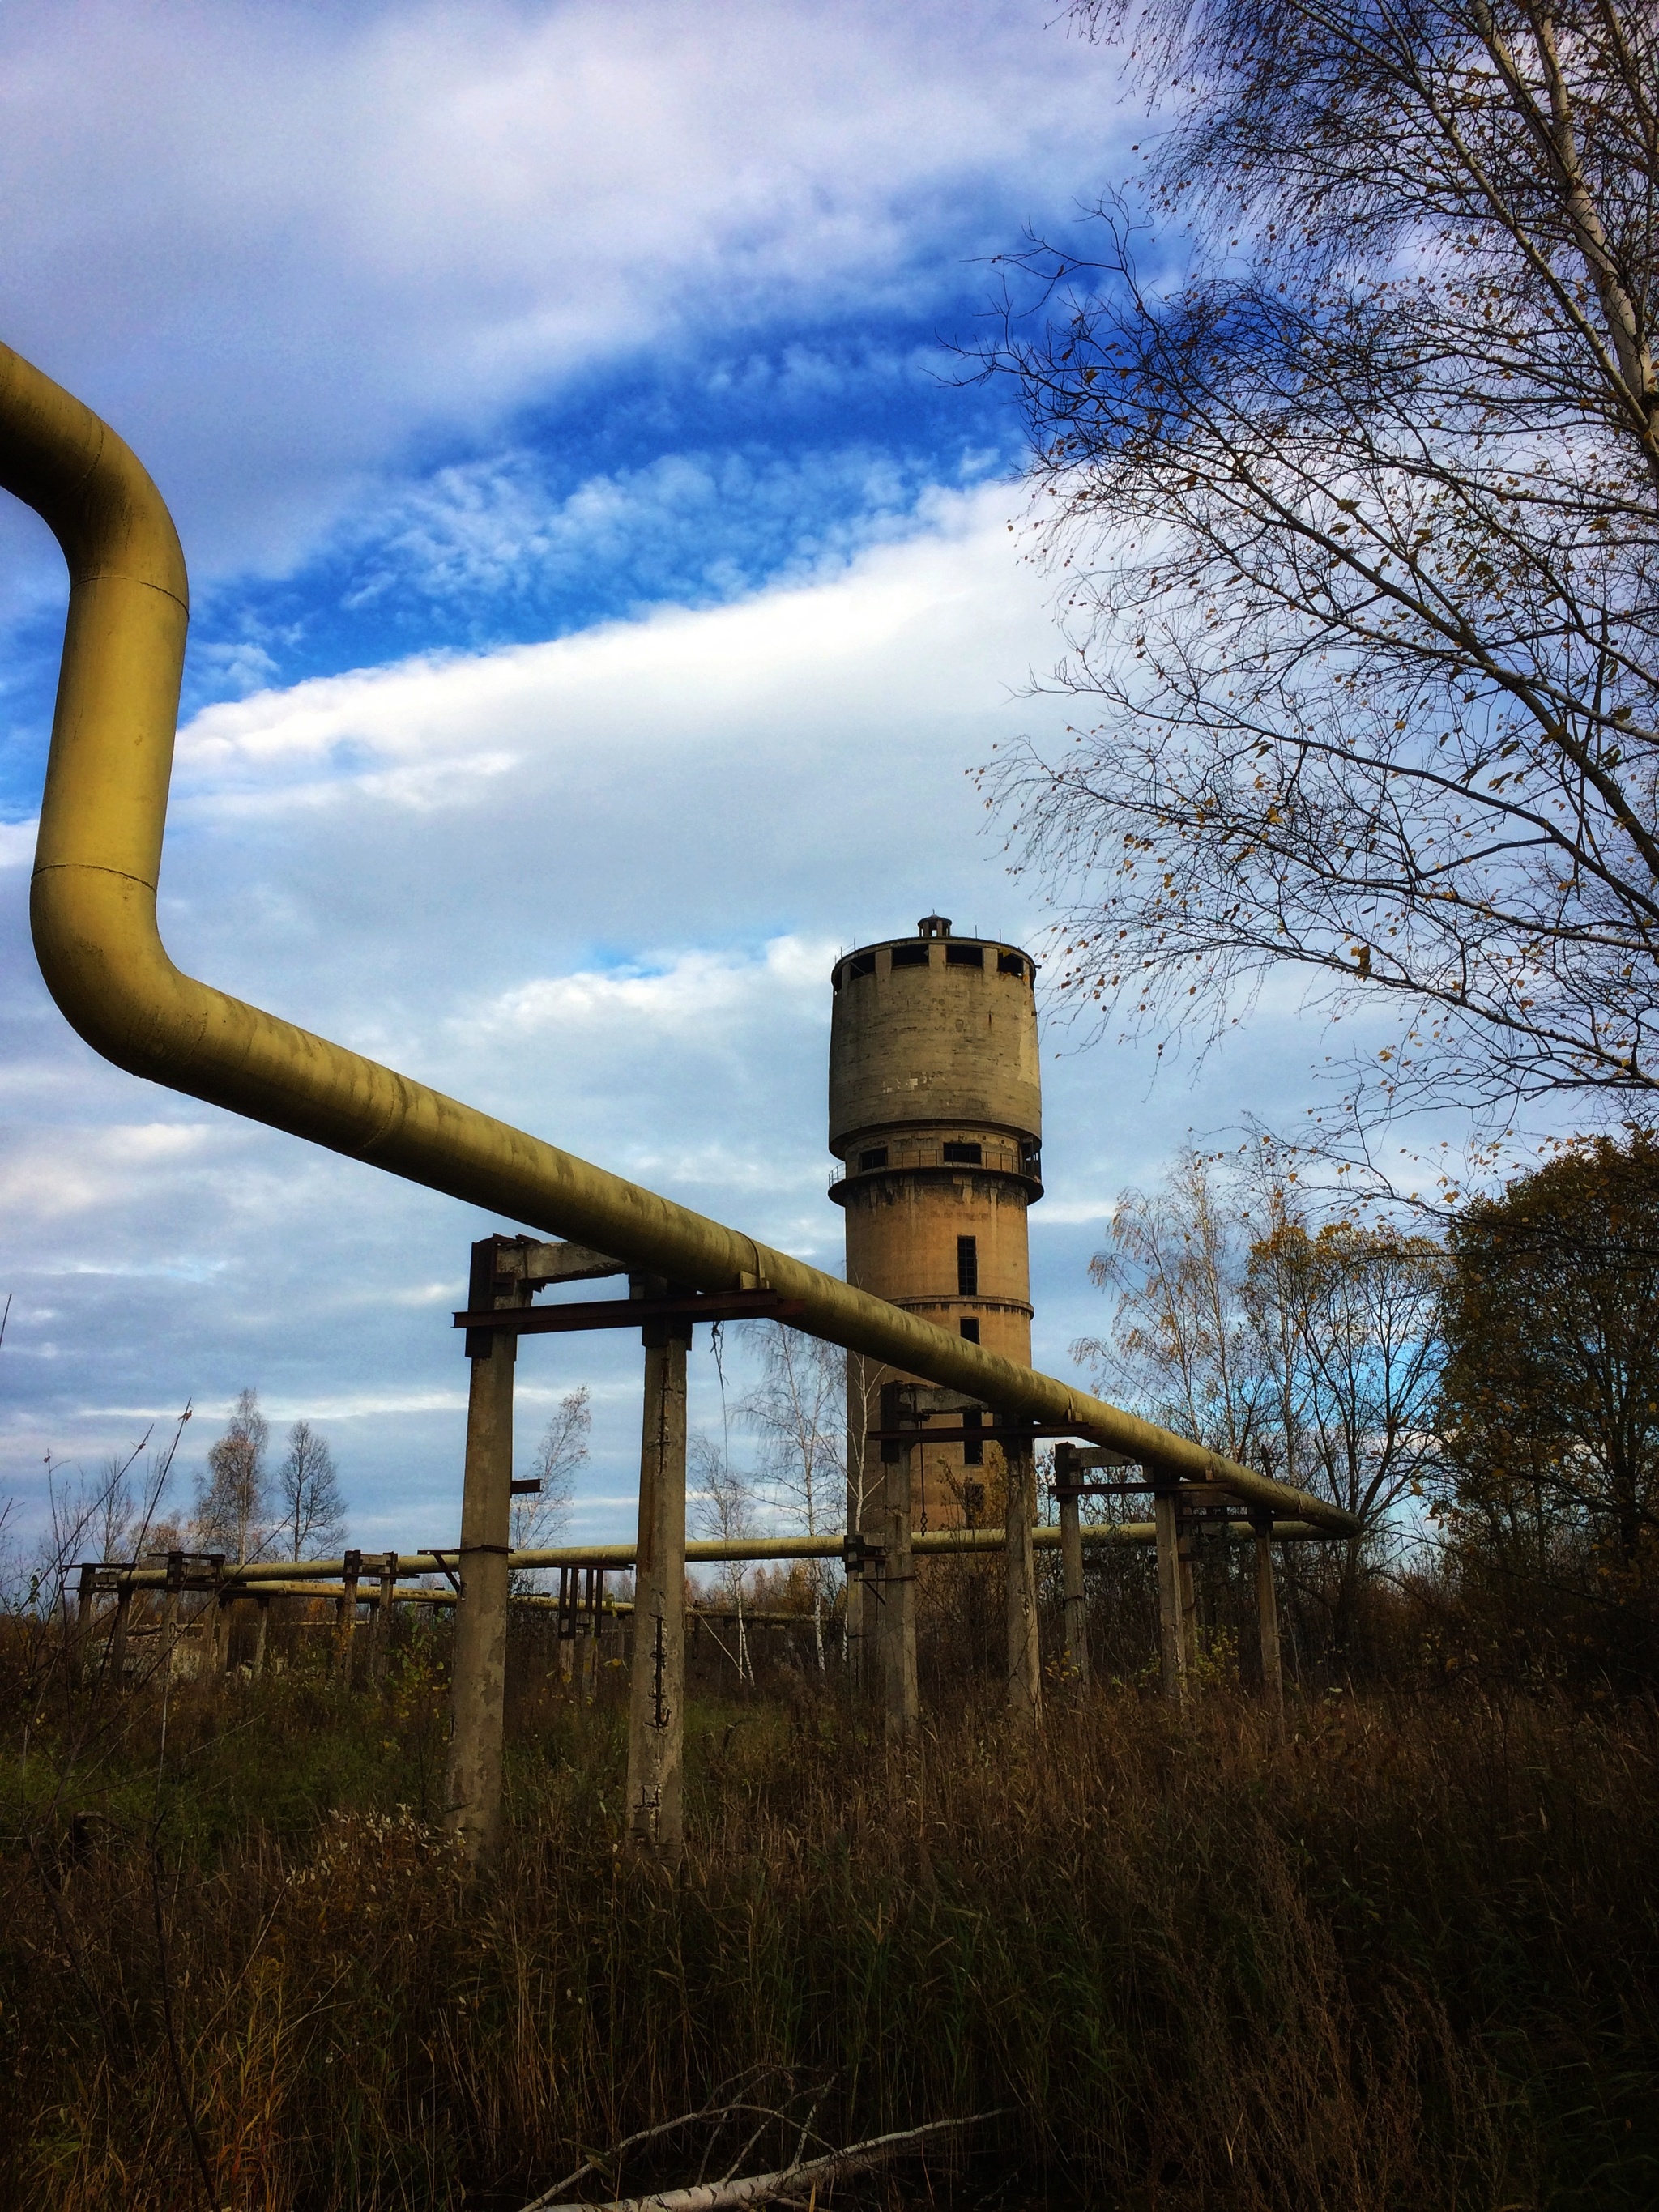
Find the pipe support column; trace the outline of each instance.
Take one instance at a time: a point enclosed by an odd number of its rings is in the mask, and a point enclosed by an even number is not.
[[[1068,1675],[1079,1690],[1086,1691],[1091,1682],[1079,1500],[1074,1489],[1075,1474],[1069,1474],[1060,1500],[1061,1565],[1066,1662]]]
[[[96,1566],[89,1564],[80,1567],[76,1607],[71,1633],[71,1675],[78,1685],[88,1676],[96,1608]]]
[[[686,1361],[691,1331],[690,1321],[652,1323],[642,1331],[646,1354],[635,1590],[633,1624],[627,1793],[627,1831],[630,1842],[669,1870],[677,1869],[684,1855],[684,1737],[686,1465],[687,1439]]]
[[[508,1332],[468,1331],[465,1347],[471,1365],[459,1572],[462,1595],[457,1607],[452,1689],[452,1731],[447,1778],[447,1823],[461,1839],[468,1861],[475,1865],[491,1848],[499,1832],[501,1793],[510,1529],[515,1337]],[[489,1237],[473,1245],[470,1310],[529,1303],[523,1285],[511,1282],[500,1291],[494,1265],[496,1243],[513,1241]]]
[[[349,1691],[353,1677],[353,1660],[362,1559],[361,1552],[350,1551],[344,1555],[342,1592],[337,1602],[333,1673],[338,1685]]]
[[[397,1553],[386,1553],[379,1579],[378,1600],[371,1628],[369,1662],[369,1680],[372,1686],[378,1686],[383,1680],[389,1650],[398,1565]]]
[[[133,1593],[131,1584],[124,1583],[118,1590],[108,1654],[108,1670],[112,1686],[118,1692],[125,1685],[127,1660],[130,1620]]]
[[[915,1557],[912,1547],[913,1445],[884,1446],[884,1543],[881,1585],[879,1632],[882,1651],[886,1736],[890,1745],[912,1746],[919,1734],[920,1711],[915,1603]]]
[[[1160,1489],[1154,1496],[1154,1518],[1159,1607],[1160,1648],[1164,1696],[1176,1707],[1184,1705],[1187,1691],[1186,1647],[1183,1629],[1177,1500],[1172,1492]]]
[[[174,1672],[176,1650],[180,1636],[179,1613],[184,1571],[184,1553],[175,1551],[168,1553],[161,1616],[161,1668],[163,1679],[170,1680]]]
[[[1007,1638],[1007,1698],[1010,1720],[1022,1731],[1035,1734],[1042,1720],[1041,1662],[1032,1535],[1036,1509],[1035,1449],[1030,1441],[1009,1441],[1004,1446],[1006,1476],[1006,1504],[1004,1551]]]
[[[1182,1516],[1177,1519],[1177,1556],[1180,1601],[1181,1639],[1185,1674],[1189,1687],[1197,1680],[1200,1647],[1197,1593],[1194,1569],[1194,1559],[1197,1539],[1192,1523]]]
[[[1273,1741],[1282,1742],[1285,1732],[1285,1711],[1281,1650],[1272,1548],[1272,1516],[1252,1514],[1255,1534],[1255,1566],[1263,1701]]]

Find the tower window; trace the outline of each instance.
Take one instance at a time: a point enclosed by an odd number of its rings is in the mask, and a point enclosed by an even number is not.
[[[946,965],[981,968],[984,964],[983,949],[981,945],[951,941],[946,946]]]
[[[977,1345],[981,1342],[980,1324],[978,1318],[963,1318],[959,1323],[959,1334],[962,1340]]]
[[[982,1164],[982,1146],[979,1142],[962,1141],[945,1141],[942,1148],[944,1162],[950,1164],[978,1165]]]
[[[856,953],[847,962],[844,971],[848,980],[873,975],[875,971],[875,957],[873,952]]]
[[[966,1297],[976,1296],[978,1292],[978,1268],[976,1238],[972,1236],[961,1236],[957,1239],[958,1294]]]
[[[886,1168],[889,1159],[889,1147],[883,1146],[865,1150],[860,1152],[859,1158],[859,1167],[861,1173]]]
[[[969,1432],[965,1436],[963,1447],[964,1466],[983,1465],[984,1455],[983,1440]],[[970,1432],[981,1429],[982,1416],[978,1411],[965,1411],[962,1417],[963,1431]]]
[[[1024,977],[1026,971],[1025,963],[1022,957],[1016,953],[1003,951],[998,954],[998,972],[1018,977]]]
[[[930,958],[928,945],[923,942],[907,942],[894,946],[890,957],[891,968],[896,969],[928,966]]]

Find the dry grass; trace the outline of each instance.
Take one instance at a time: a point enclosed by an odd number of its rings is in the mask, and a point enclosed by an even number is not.
[[[931,1736],[914,1768],[896,1770],[852,1714],[825,1698],[699,1711],[693,1742],[690,1863],[670,1884],[618,1850],[619,1718],[528,1698],[518,1705],[509,1838],[498,1867],[472,1887],[433,1823],[436,1686],[416,1669],[384,1700],[342,1705],[295,1683],[173,1716],[183,1757],[152,1850],[147,1740],[64,1798],[39,1850],[9,1856],[0,1947],[0,2199],[45,2208],[179,2207],[196,2187],[162,2022],[153,1885],[158,1864],[182,2073],[218,2196],[227,2208],[519,2204],[591,2148],[703,2101],[720,2083],[755,2067],[835,2081],[823,2124],[849,2135],[996,2106],[1012,2108],[965,2166],[935,2164],[927,2185],[961,2200],[1301,2212],[1301,2208],[1620,2206],[1659,2199],[1659,2012],[1652,1872],[1659,1861],[1659,1729],[1647,1707],[1590,1713],[1548,1704],[1325,1698],[1275,1754],[1247,1706],[1220,1696],[1185,1727],[1128,1692],[1054,1714],[1036,1753],[971,1721]],[[678,2174],[673,2154],[629,2167],[629,2185]]]

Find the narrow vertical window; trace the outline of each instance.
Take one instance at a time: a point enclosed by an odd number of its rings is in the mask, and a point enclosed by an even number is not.
[[[963,1296],[976,1296],[978,1291],[978,1273],[976,1238],[971,1235],[957,1237],[957,1260],[958,1294]]]

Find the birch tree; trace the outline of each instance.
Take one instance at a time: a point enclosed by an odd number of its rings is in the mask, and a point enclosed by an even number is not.
[[[196,1545],[204,1551],[221,1548],[238,1564],[259,1556],[273,1535],[265,1462],[269,1426],[259,1411],[257,1392],[246,1388],[240,1395],[224,1432],[210,1449],[205,1475],[199,1479],[194,1522]]]
[[[283,1551],[295,1561],[306,1557],[326,1558],[343,1550],[347,1532],[346,1508],[328,1439],[302,1419],[291,1425],[276,1480],[280,1508],[278,1522]]]
[[[569,1529],[577,1474],[589,1459],[592,1424],[591,1395],[586,1385],[563,1395],[538,1439],[532,1459],[529,1478],[541,1485],[538,1492],[516,1499],[511,1510],[511,1541],[514,1550],[551,1548]],[[525,1593],[543,1588],[545,1577],[538,1571],[514,1569],[511,1578],[515,1589]]]
[[[848,1488],[843,1443],[848,1401],[848,1361],[841,1348],[786,1327],[765,1325],[757,1332],[762,1364],[761,1380],[744,1398],[744,1417],[760,1441],[762,1480],[767,1492],[800,1532],[812,1537],[837,1526]],[[811,1594],[815,1657],[820,1674],[825,1668],[823,1620],[830,1579],[823,1561],[805,1562]]]
[[[1503,1115],[1525,1097],[1651,1093],[1659,971],[1659,396],[1652,334],[1659,225],[1659,26],[1627,0],[1085,0],[1073,14],[1086,36],[1127,35],[1153,108],[1134,167],[1078,236],[1015,256],[988,371],[1012,380],[1029,422],[1037,543],[1059,578],[1068,650],[1055,680],[1085,710],[1063,744],[1023,744],[993,764],[988,781],[1020,866],[1045,881],[1064,928],[1060,987],[1075,1006],[1166,1039],[1212,1040],[1243,1015],[1264,976],[1291,965],[1334,1018],[1367,1009],[1382,1036],[1350,1062],[1382,1110],[1448,1100]]]

